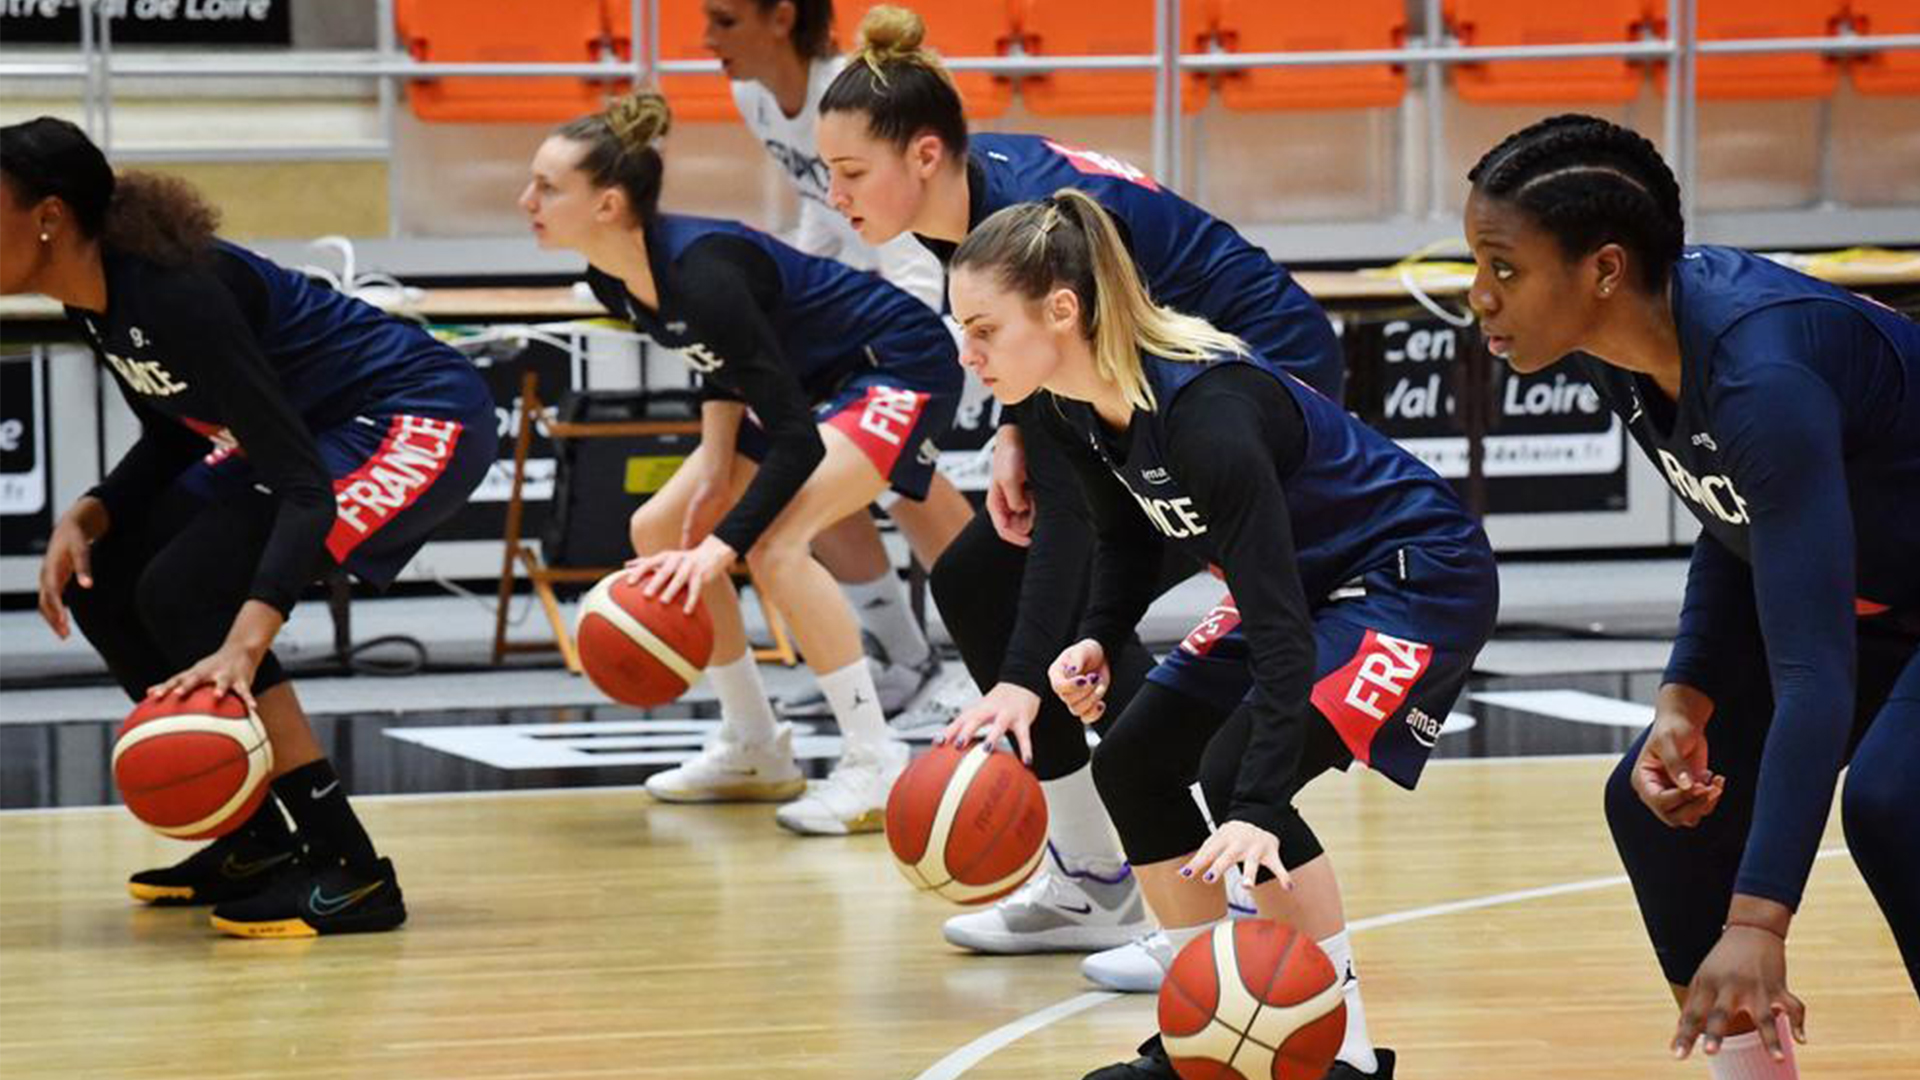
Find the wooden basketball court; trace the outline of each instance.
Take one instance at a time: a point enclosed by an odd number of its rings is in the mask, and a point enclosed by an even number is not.
[[[892,867],[882,838],[798,839],[776,828],[770,807],[660,806],[636,789],[398,797],[359,800],[369,826],[399,866],[412,921],[398,933],[288,942],[226,940],[207,928],[204,909],[143,909],[124,897],[127,872],[176,859],[188,849],[151,835],[118,806],[0,814],[0,1076],[281,1080],[356,1077],[912,1080],[1068,1080],[1123,1056],[1153,1027],[1153,998],[1099,993],[1077,973],[1078,956],[987,958],[960,954],[940,940],[939,925],[955,908],[912,892]],[[1666,1058],[1673,1014],[1600,817],[1605,758],[1437,762],[1413,796],[1373,777],[1325,777],[1301,803],[1341,869],[1375,1041],[1400,1050],[1402,1080],[1704,1077],[1705,1067]],[[1793,987],[1811,1007],[1802,1076],[1838,1080],[1913,1080],[1920,1071],[1920,1016],[1890,936],[1842,848],[1836,815],[1790,947]]]

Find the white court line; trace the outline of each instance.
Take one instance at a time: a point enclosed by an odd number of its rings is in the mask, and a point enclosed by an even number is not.
[[[1122,995],[1111,991],[1094,991],[1063,1000],[993,1030],[959,1048],[917,1076],[913,1080],[956,1080],[995,1052],[1056,1021],[1083,1012]],[[1628,883],[1627,875],[1613,875],[1438,904],[1351,921],[1347,928],[1352,933],[1476,909],[1607,888]],[[1847,854],[1846,847],[1820,850],[1816,860]]]

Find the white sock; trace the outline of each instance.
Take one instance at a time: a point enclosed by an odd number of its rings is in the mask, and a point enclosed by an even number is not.
[[[843,588],[862,626],[877,639],[891,662],[909,666],[922,665],[930,654],[930,646],[921,628],[914,619],[903,582],[890,567],[877,579],[863,583],[844,584]]]
[[[1346,1010],[1346,1032],[1336,1058],[1363,1073],[1371,1073],[1379,1069],[1378,1060],[1367,1029],[1359,982],[1353,963],[1353,953],[1349,932],[1344,929],[1338,933],[1316,943],[1331,961],[1337,977],[1343,979],[1343,993]]]
[[[1059,861],[1069,870],[1086,871],[1105,877],[1116,875],[1126,861],[1092,778],[1090,764],[1059,778],[1041,782],[1048,812],[1049,836]]]
[[[1724,1038],[1717,1053],[1707,1057],[1711,1080],[1799,1080],[1790,1029],[1782,1019],[1776,1029],[1786,1056],[1784,1061],[1775,1061],[1762,1041],[1758,1030]]]
[[[1197,938],[1210,932],[1217,923],[1217,920],[1186,927],[1175,928],[1163,927],[1161,931],[1171,942],[1172,948],[1168,958],[1177,957],[1187,944]]]
[[[734,741],[748,744],[771,742],[776,736],[776,720],[761,680],[756,661],[749,649],[734,661],[705,669],[720,702],[723,731]]]
[[[872,669],[864,657],[838,670],[818,675],[818,682],[839,725],[843,740],[849,743],[879,744],[891,740],[892,734],[886,724],[874,683]]]

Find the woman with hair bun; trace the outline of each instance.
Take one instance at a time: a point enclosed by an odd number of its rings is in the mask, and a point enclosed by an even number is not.
[[[294,820],[290,832],[273,797],[249,821],[176,865],[133,875],[132,896],[157,905],[213,904],[212,925],[238,937],[282,937],[393,929],[407,917],[392,863],[376,854],[270,646],[304,586],[335,566],[385,588],[437,527],[466,503],[494,460],[498,445],[492,396],[469,361],[421,330],[214,236],[217,215],[187,183],[155,174],[114,173],[99,149],[72,123],[45,117],[0,129],[0,176],[4,176],[0,293],[38,292],[58,299],[110,371],[141,425],[140,437],[103,480],[64,514],[53,530],[39,579],[40,613],[65,638],[70,614],[129,696],[182,695],[201,685],[238,696],[259,714],[274,748],[273,794]]]
[[[867,244],[827,202],[828,173],[814,139],[820,98],[848,61],[834,49],[832,0],[704,0],[707,47],[721,60],[739,115],[798,195],[798,222],[789,242],[807,254],[831,258],[861,270],[870,270],[939,311],[944,306],[944,274],[936,258],[908,236],[878,245]],[[869,511],[865,507],[815,537],[814,554],[842,585],[871,644],[876,683],[884,711],[892,715],[908,707],[941,671],[941,663],[917,620]],[[937,471],[924,501],[884,493],[880,506],[897,526],[922,564],[931,567],[972,514],[972,508],[947,477]],[[782,699],[779,709],[789,719],[829,714],[825,700],[816,692]],[[970,387],[966,397],[984,397],[984,388]]]
[[[1671,1048],[1683,1057],[1702,1039],[1715,1078],[1782,1080],[1795,1076],[1791,1038],[1804,1039],[1805,1006],[1786,987],[1786,944],[1845,766],[1848,773],[1840,803],[1848,850],[1883,912],[1917,993],[1920,981],[1920,609],[1920,326],[1891,309],[1743,250],[1685,244],[1680,188],[1654,146],[1638,133],[1599,118],[1569,113],[1511,134],[1473,166],[1465,222],[1478,267],[1469,295],[1491,351],[1525,374],[1569,358],[1599,392],[1699,523],[1675,641],[1651,723],[1605,785],[1605,812],[1661,967],[1682,1010]]]
[[[1268,254],[1220,220],[1123,160],[1033,134],[970,134],[961,98],[940,60],[923,46],[927,28],[914,11],[882,4],[866,13],[854,57],[822,97],[818,144],[832,176],[830,198],[866,241],[877,244],[910,233],[945,262],[971,230],[999,209],[1071,188],[1086,192],[1110,214],[1154,302],[1211,322],[1338,403],[1341,398],[1345,361],[1327,315]],[[1090,979],[1118,990],[1151,991],[1159,986],[1167,951],[1142,915],[1139,894],[1094,790],[1084,732],[1047,689],[1046,666],[1065,644],[1084,598],[1092,540],[1083,499],[1058,449],[1022,405],[1003,412],[985,511],[963,530],[932,570],[932,589],[944,621],[984,696],[947,727],[950,739],[1012,737],[1028,755],[1048,795],[1051,855],[1032,884],[986,910],[952,917],[943,928],[948,942],[987,952],[1096,951],[1081,969]],[[1130,640],[1114,659],[1115,703],[1131,695],[1153,663],[1143,644]],[[1172,548],[1154,577],[1162,591],[1201,569]]]
[[[672,122],[665,98],[650,90],[620,99],[605,111],[563,125],[538,148],[520,204],[542,246],[575,249],[588,259],[587,280],[600,301],[660,345],[679,351],[703,378],[702,439],[693,456],[632,517],[633,574],[663,600],[705,601],[715,620],[715,650],[708,672],[721,703],[721,730],[694,761],[649,778],[648,792],[665,801],[798,800],[779,808],[777,821],[797,833],[837,835],[881,829],[886,797],[908,754],[886,726],[849,602],[809,551],[818,532],[873,502],[889,485],[911,499],[924,496],[933,478],[934,438],[950,423],[963,379],[952,337],[935,311],[879,278],[800,251],[737,222],[662,213],[659,206],[664,161],[658,145]],[[790,624],[838,723],[846,749],[829,778],[808,788],[793,758],[790,727],[776,722],[750,653],[729,568],[743,556]]]

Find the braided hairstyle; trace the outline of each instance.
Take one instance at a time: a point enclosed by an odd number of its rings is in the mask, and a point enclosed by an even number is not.
[[[655,143],[667,134],[671,126],[671,113],[665,97],[654,90],[643,90],[618,98],[603,111],[576,119],[559,128],[556,134],[586,147],[577,167],[588,176],[595,188],[621,187],[637,222],[649,222],[657,215],[665,161]]]
[[[1678,181],[1653,144],[1636,132],[1603,119],[1583,114],[1565,114],[1548,118],[1516,132],[1485,154],[1467,175],[1476,192],[1518,206],[1555,237],[1569,258],[1583,257],[1607,243],[1618,243],[1632,255],[1642,287],[1654,292],[1664,289],[1671,266],[1681,255],[1685,232]]]

